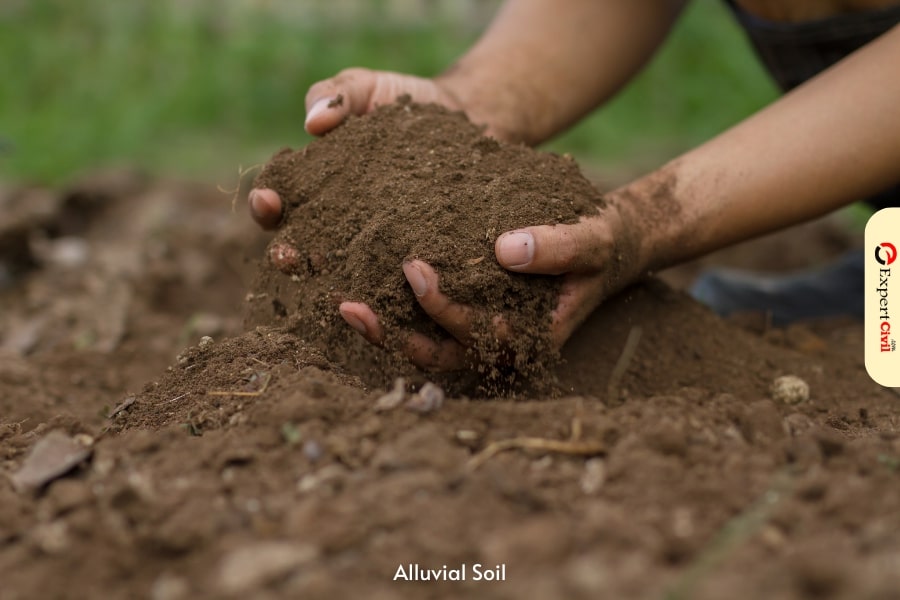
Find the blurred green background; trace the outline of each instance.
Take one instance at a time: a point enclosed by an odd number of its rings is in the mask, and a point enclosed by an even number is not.
[[[303,132],[305,91],[313,83],[351,65],[429,75],[439,72],[470,45],[489,20],[497,2],[454,0],[405,0],[370,2],[295,0],[147,0],[130,2],[46,0],[3,0],[0,11],[0,180],[54,184],[92,167],[113,164],[136,165],[151,172],[202,179],[236,173],[237,166],[264,162],[278,147],[303,145],[311,139]],[[654,166],[722,130],[770,101],[777,94],[721,0],[693,0],[661,53],[639,79],[607,106],[546,147],[557,152],[569,152],[589,168],[601,173],[634,173]]]

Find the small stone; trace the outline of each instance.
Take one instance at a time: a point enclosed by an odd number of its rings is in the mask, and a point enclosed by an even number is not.
[[[274,267],[287,274],[300,267],[300,257],[298,249],[290,244],[280,243],[274,243],[269,250],[269,258]]]
[[[392,410],[400,405],[403,401],[405,397],[405,382],[404,378],[400,377],[395,380],[392,390],[388,392],[377,399],[373,408],[377,412],[387,411]]]
[[[802,379],[794,375],[787,375],[775,378],[770,389],[772,399],[778,402],[789,404],[796,404],[807,401],[810,396],[809,385]]]
[[[787,539],[784,533],[777,527],[773,525],[766,525],[760,533],[760,539],[765,546],[772,550],[779,550],[786,544]]]
[[[462,442],[470,442],[477,441],[479,437],[478,433],[473,430],[458,430],[456,434],[457,439]]]
[[[305,457],[311,462],[315,462],[321,459],[324,453],[322,446],[316,440],[308,440],[303,444],[302,451]]]
[[[309,544],[277,541],[251,544],[232,551],[224,557],[220,564],[219,588],[227,594],[238,595],[247,594],[258,588],[278,579],[288,576],[302,566],[316,559],[319,554],[317,547]]]
[[[592,495],[598,492],[603,486],[606,480],[606,464],[604,459],[598,458],[593,458],[586,461],[584,471],[581,478],[580,485],[583,492],[588,495]]]
[[[334,484],[339,485],[341,480],[346,476],[346,468],[338,464],[332,464],[322,468],[317,472],[304,475],[298,482],[297,487],[297,491],[302,494],[310,492],[323,484]]]
[[[90,434],[80,433],[73,436],[73,440],[86,448],[90,448],[93,447],[95,440]]]
[[[77,237],[63,237],[52,240],[47,240],[42,243],[35,244],[40,260],[48,264],[65,269],[75,269],[83,266],[89,258],[90,252],[89,245],[85,239]]]
[[[200,338],[198,345],[199,348],[205,348],[213,344],[214,342],[213,338],[207,335]]]
[[[36,491],[48,483],[64,475],[86,460],[91,454],[91,448],[85,446],[61,431],[55,430],[50,432],[36,443],[20,468],[12,477],[12,483],[18,492]]]
[[[414,394],[406,404],[406,407],[410,410],[421,413],[429,413],[438,410],[443,404],[445,394],[442,388],[430,382],[426,382],[419,391],[418,393]]]

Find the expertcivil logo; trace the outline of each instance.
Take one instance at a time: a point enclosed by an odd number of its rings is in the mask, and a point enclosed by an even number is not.
[[[875,247],[875,260],[880,264],[884,266],[890,265],[896,260],[898,252],[894,244],[887,242],[883,242]]]
[[[900,257],[897,252],[900,247],[900,207],[888,207],[875,212],[869,219],[866,225],[864,239],[866,259],[864,281],[865,323],[865,366],[872,378],[882,386],[900,388],[900,318],[900,274]]]

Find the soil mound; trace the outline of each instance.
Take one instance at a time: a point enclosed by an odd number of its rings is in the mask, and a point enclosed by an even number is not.
[[[307,341],[319,343],[331,359],[343,365],[370,365],[358,374],[371,384],[383,385],[405,369],[396,357],[390,364],[356,338],[337,314],[335,302],[344,299],[369,303],[389,333],[388,349],[396,349],[410,329],[436,337],[445,336],[419,306],[401,271],[402,261],[418,257],[435,267],[440,275],[442,292],[477,309],[472,360],[480,370],[479,382],[494,394],[516,388],[523,376],[547,383],[556,355],[549,341],[550,313],[557,303],[559,278],[516,274],[501,268],[494,255],[494,242],[499,233],[523,226],[577,222],[579,216],[602,210],[603,199],[570,159],[488,139],[463,115],[435,105],[418,105],[402,99],[399,103],[378,108],[373,114],[351,119],[327,136],[298,151],[279,151],[258,177],[255,185],[276,190],[286,204],[285,221],[271,244],[257,284],[259,302],[253,304],[251,323],[281,325],[288,316],[293,330]],[[512,315],[513,346],[500,346],[492,332],[491,318],[499,314]]]
[[[654,282],[626,290],[595,311],[565,347],[558,375],[564,397],[469,399],[451,395],[433,412],[383,407],[384,390],[369,389],[284,326],[243,330],[235,315],[268,239],[209,186],[137,179],[119,174],[56,190],[0,187],[0,248],[19,249],[0,256],[7,273],[0,297],[0,598],[461,598],[735,598],[894,598],[900,585],[900,487],[900,413],[897,396],[869,379],[863,361],[863,327],[855,322],[747,329],[722,320],[681,294]],[[821,258],[834,241],[821,228],[784,232],[780,251],[754,249],[758,269],[782,265],[785,257]],[[394,581],[399,565],[427,569],[468,567],[468,581]],[[808,399],[792,400],[772,394],[772,384],[786,374],[801,378],[809,385]],[[78,450],[79,465],[67,451],[35,461],[35,449],[54,439]],[[32,492],[13,485],[38,466],[55,478]],[[471,581],[473,566],[505,565],[505,581]]]

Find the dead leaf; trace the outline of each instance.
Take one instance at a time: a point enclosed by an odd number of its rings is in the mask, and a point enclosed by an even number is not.
[[[112,410],[106,418],[111,419],[118,414],[128,409],[132,405],[136,402],[136,396],[130,396],[125,399]]]

